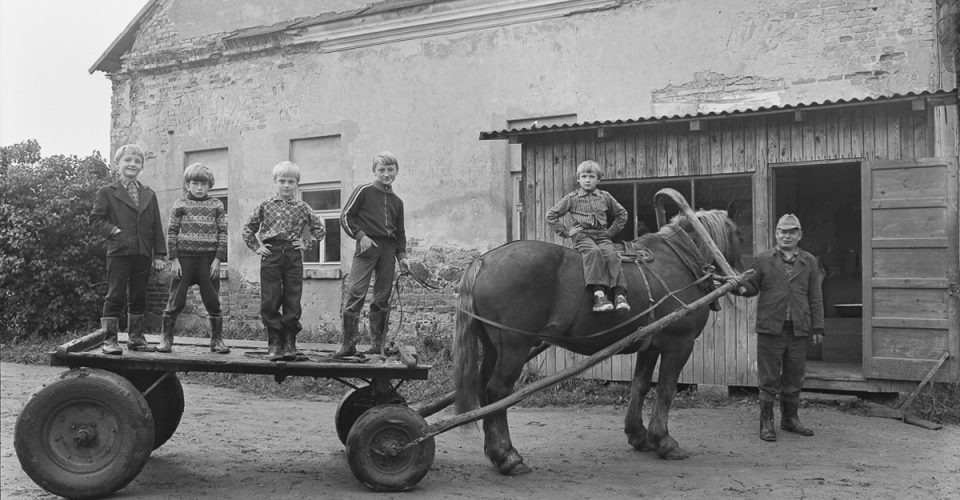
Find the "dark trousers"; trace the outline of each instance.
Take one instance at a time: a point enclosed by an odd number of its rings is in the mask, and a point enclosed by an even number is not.
[[[215,279],[210,277],[210,267],[215,255],[205,256],[178,256],[181,268],[181,276],[172,278],[169,297],[164,316],[177,317],[185,307],[188,290],[194,284],[198,285],[202,302],[209,316],[214,317],[221,317],[221,308],[219,298],[220,280],[218,275]]]
[[[372,276],[376,275],[373,288],[373,298],[370,308],[370,312],[388,312],[393,280],[396,268],[396,241],[391,239],[378,239],[374,240],[377,245],[370,248],[365,252],[360,251],[358,241],[351,270],[349,275],[348,294],[345,310],[354,313],[359,313],[362,309]]]
[[[102,311],[102,317],[122,317],[125,301],[128,307],[128,315],[143,315],[146,308],[146,292],[151,270],[151,258],[146,256],[138,255],[136,256],[110,256],[106,257],[107,281],[108,288]]]
[[[780,335],[758,334],[757,345],[757,356],[759,396],[761,401],[774,401],[779,394],[781,401],[788,402],[798,402],[805,375],[805,365],[808,341],[808,337],[794,335],[793,326],[786,323]]]
[[[287,242],[269,242],[271,255],[261,257],[260,271],[261,287],[261,304],[260,311],[263,324],[269,330],[281,331],[286,330],[297,334],[302,330],[300,319],[302,313],[301,302],[303,283],[303,260],[302,253]]]
[[[574,238],[574,248],[582,255],[584,266],[584,275],[585,283],[588,287],[597,286],[602,286],[610,289],[616,287],[622,288],[622,293],[626,291],[626,282],[622,270],[622,264],[619,255],[616,251],[611,239],[605,236],[590,236],[579,232]]]

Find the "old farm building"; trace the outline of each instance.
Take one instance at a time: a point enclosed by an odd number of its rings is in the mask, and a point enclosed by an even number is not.
[[[576,162],[592,157],[608,170],[607,188],[631,211],[631,223],[619,237],[625,240],[654,225],[650,204],[655,189],[667,186],[682,191],[696,208],[728,208],[748,235],[750,254],[772,244],[771,221],[784,211],[798,212],[805,226],[803,246],[820,257],[828,273],[824,286],[829,318],[827,344],[817,351],[807,386],[899,391],[920,379],[946,350],[951,357],[937,375],[939,380],[960,378],[960,336],[958,332],[956,3],[939,0],[434,0],[226,1],[150,0],[90,70],[103,72],[113,81],[112,145],[138,141],[150,152],[143,179],[157,190],[164,213],[179,195],[181,169],[197,160],[213,165],[218,180],[214,194],[227,201],[231,232],[223,300],[234,320],[256,322],[259,260],[241,243],[239,229],[252,207],[272,192],[270,169],[280,160],[294,160],[303,168],[301,195],[327,220],[328,240],[307,257],[303,320],[307,329],[338,329],[342,282],[354,248],[337,227],[340,206],[354,187],[371,179],[370,161],[379,150],[391,149],[402,162],[396,189],[405,202],[411,257],[427,263],[437,279],[452,283],[471,256],[516,238],[554,239],[543,227],[543,211],[571,187]],[[702,337],[681,381],[727,385],[754,385],[753,300],[728,298]],[[419,323],[450,324],[446,297],[413,291],[410,314]],[[629,378],[631,361],[624,356],[597,367],[591,376]],[[535,367],[548,372],[571,361],[564,352],[547,352]]]

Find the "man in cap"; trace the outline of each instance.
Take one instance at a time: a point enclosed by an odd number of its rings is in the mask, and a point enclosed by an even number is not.
[[[774,427],[774,401],[779,396],[781,404],[781,429],[805,436],[812,436],[814,431],[802,425],[798,417],[799,398],[804,378],[808,336],[813,344],[819,344],[824,334],[824,316],[822,292],[822,272],[815,256],[797,247],[803,235],[800,222],[794,214],[784,214],[776,225],[776,247],[761,253],[755,258],[754,267],[756,272],[745,284],[748,297],[759,294],[756,319],[758,380],[760,405],[760,438],[765,441],[776,441],[777,437]]]

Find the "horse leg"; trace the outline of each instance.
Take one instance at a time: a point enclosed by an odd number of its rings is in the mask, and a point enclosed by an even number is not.
[[[677,349],[672,349],[661,353],[659,373],[657,387],[657,395],[648,430],[648,439],[655,448],[657,455],[661,458],[671,460],[685,459],[689,457],[689,453],[682,449],[674,438],[670,436],[668,428],[669,411],[676,392],[678,379],[683,367],[691,353],[693,348],[693,341]]]
[[[630,400],[625,420],[625,431],[630,445],[640,451],[653,451],[655,447],[648,438],[648,430],[643,426],[642,413],[645,399],[650,389],[652,376],[659,353],[650,349],[637,353],[635,372],[631,386]]]
[[[524,462],[522,457],[513,446],[510,436],[506,410],[483,417],[483,426],[485,439],[484,446],[485,454],[498,469],[501,474],[511,476],[523,474],[532,471]],[[489,375],[485,390],[485,404],[496,402],[512,393],[515,384],[522,372],[530,346],[522,349],[505,348],[499,350],[496,362]]]

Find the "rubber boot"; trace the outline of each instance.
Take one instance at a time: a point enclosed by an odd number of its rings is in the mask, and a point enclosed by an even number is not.
[[[167,353],[172,352],[173,341],[175,333],[176,323],[176,317],[164,315],[162,318],[161,337],[161,341],[157,349],[158,352]]]
[[[296,337],[298,333],[284,328],[282,332],[283,340],[282,351],[283,361],[303,361],[307,359],[303,354],[297,351],[296,344]]]
[[[150,352],[156,352],[156,347],[149,345],[143,334],[143,315],[128,315],[128,338],[127,347],[129,351]]]
[[[102,347],[103,354],[118,355],[122,355],[122,350],[118,343],[118,328],[119,318],[113,317],[101,318],[101,324],[104,337]]]
[[[278,361],[282,360],[282,345],[281,332],[278,330],[268,328],[268,359],[271,361]]]
[[[762,401],[761,399],[760,404],[761,411],[760,416],[760,438],[765,441],[773,442],[777,440],[777,437],[774,426],[774,401]]]
[[[387,331],[389,316],[389,312],[371,312],[369,326],[371,337],[371,347],[365,352],[368,354],[384,355],[385,340]]]
[[[357,335],[357,327],[359,319],[359,315],[349,311],[343,311],[343,336],[341,348],[332,356],[335,358],[342,358],[355,355],[357,353],[356,349]]]
[[[208,318],[211,327],[210,346],[211,353],[226,354],[230,352],[230,349],[223,340],[222,334],[223,318],[221,317],[214,317],[212,316]]]
[[[781,401],[781,419],[780,428],[788,432],[799,434],[803,436],[814,436],[814,431],[803,426],[798,417],[798,412],[799,402],[793,402]]]

